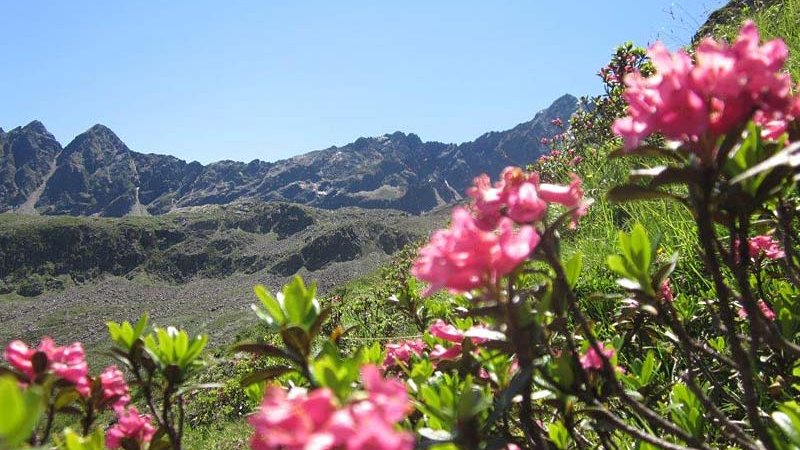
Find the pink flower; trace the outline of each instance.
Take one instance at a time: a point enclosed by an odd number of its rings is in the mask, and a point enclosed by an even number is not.
[[[540,144],[543,145],[547,145],[548,143],[548,139],[546,137],[542,137],[540,140]]]
[[[387,422],[398,422],[411,412],[412,408],[408,396],[405,385],[400,381],[392,378],[384,379],[380,370],[375,366],[370,364],[361,367],[361,374],[364,384],[365,389],[368,394],[368,399],[385,420]]]
[[[708,113],[706,104],[699,94],[689,89],[692,65],[690,56],[681,50],[671,55],[667,48],[660,43],[656,43],[647,51],[658,73],[646,79],[638,73],[632,73],[625,76],[626,91],[622,94],[628,105],[628,116],[615,121],[611,129],[624,139],[625,147],[630,149],[639,146],[643,139],[655,132],[661,132],[669,139],[678,139],[689,140],[699,135],[706,129],[708,122]]]
[[[558,117],[551,120],[551,124],[552,124],[559,127],[561,127],[563,124],[562,118]]]
[[[784,258],[785,254],[784,250],[780,247],[779,242],[767,235],[759,235],[749,239],[748,243],[749,247],[749,254],[752,259],[763,253],[763,255],[772,260]]]
[[[353,402],[337,409],[332,392],[326,388],[289,396],[280,388],[272,388],[268,391],[261,408],[249,421],[256,430],[250,444],[253,450],[325,450],[329,449],[364,450],[409,450],[413,448],[414,440],[410,433],[398,431],[394,426],[410,412],[411,408],[404,384],[396,379],[383,379],[378,368],[372,365],[362,367],[362,375],[367,395],[366,399]]]
[[[459,344],[463,342],[464,338],[464,332],[458,329],[453,324],[446,324],[442,319],[438,319],[429,326],[429,331],[432,336],[451,342]]]
[[[493,186],[488,175],[483,174],[473,180],[475,185],[467,190],[467,195],[473,199],[474,203],[474,209],[477,213],[478,219],[476,222],[480,228],[489,231],[495,227],[501,215],[501,209],[505,201],[506,195],[504,188],[504,182],[502,179]]]
[[[112,408],[116,411],[123,409],[130,401],[129,388],[125,381],[124,375],[116,366],[112,365],[103,370],[99,377],[100,379],[102,391],[102,398],[107,401],[113,401]]]
[[[587,213],[588,205],[583,199],[582,181],[577,175],[573,174],[571,183],[567,186],[542,183],[539,187],[539,196],[544,200],[548,202],[561,204],[572,211],[572,227],[577,226],[578,219]]]
[[[311,449],[327,449],[364,450],[411,450],[414,446],[414,437],[409,433],[396,430],[391,422],[387,422],[379,415],[374,413],[373,405],[369,402],[359,402],[335,413],[329,427],[328,439],[321,441],[319,446],[310,444],[304,448]]]
[[[44,354],[46,362],[44,370],[75,385],[79,393],[84,396],[89,396],[90,382],[88,375],[88,366],[85,359],[85,353],[81,344],[77,342],[65,347],[57,347],[52,339],[48,337],[44,337],[36,349],[31,349],[24,343],[18,340],[11,342],[6,348],[4,357],[11,365],[26,376],[31,383],[37,375],[33,363],[34,356],[38,353]]]
[[[54,348],[52,352],[48,355],[50,360],[50,369],[55,375],[76,385],[78,392],[83,396],[88,397],[90,392],[90,381],[88,377],[88,365],[85,359],[85,353],[81,343],[76,342],[68,346]]]
[[[460,358],[463,352],[462,344],[456,344],[450,347],[445,348],[445,347],[439,344],[436,344],[430,354],[430,358],[435,361],[442,360],[454,360]]]
[[[288,396],[285,390],[277,387],[272,387],[267,391],[261,407],[257,413],[250,417],[249,423],[256,429],[251,441],[252,450],[304,449],[309,441],[324,439],[327,432],[323,429],[336,409],[333,400],[333,392],[326,388],[318,389],[306,395]],[[330,446],[318,448],[333,448]]]
[[[757,304],[761,313],[767,320],[772,321],[776,320],[776,315],[772,309],[766,303],[763,299],[760,299]],[[748,315],[745,309],[743,307],[738,310],[738,316],[743,319],[747,319]]]
[[[140,415],[135,407],[131,406],[127,411],[122,410],[118,411],[118,422],[109,428],[106,434],[106,448],[113,449],[121,448],[123,440],[130,440],[140,444],[151,440],[156,431],[152,423],[149,415]]]
[[[22,373],[30,380],[34,379],[36,374],[33,365],[33,358],[37,350],[29,348],[25,343],[19,340],[15,340],[8,344],[4,353],[4,357],[14,369]]]
[[[434,232],[429,243],[420,250],[419,256],[415,261],[411,270],[413,275],[430,284],[423,295],[429,295],[445,287],[452,292],[463,292],[493,284],[500,277],[509,273],[526,259],[538,244],[540,239],[532,227],[524,226],[515,231],[511,219],[501,218],[498,223],[499,234],[482,230],[469,212],[459,207],[453,210],[451,228]]]
[[[662,283],[660,287],[660,291],[661,299],[670,303],[672,303],[674,300],[673,292],[672,292],[669,279],[665,279]]]
[[[594,347],[590,346],[585,354],[580,359],[580,363],[584,370],[601,370],[603,367],[603,361],[601,356],[595,351]],[[615,354],[615,350],[611,348],[606,349],[603,342],[598,342],[597,346],[605,357],[610,360]]]
[[[547,203],[539,197],[537,190],[537,186],[530,182],[524,182],[510,190],[507,195],[508,215],[511,219],[518,223],[529,223],[537,221],[543,217],[547,210]]]
[[[451,324],[446,324],[442,319],[438,319],[429,327],[429,331],[432,336],[457,344],[461,344],[466,337],[470,338],[473,343],[477,345],[484,343],[490,340],[503,340],[504,336],[500,333],[490,329],[482,324],[475,325],[464,331],[458,329]]]
[[[390,343],[386,345],[387,355],[383,363],[383,367],[386,368],[393,366],[399,363],[407,363],[410,359],[412,355],[421,355],[425,348],[424,342],[420,339],[413,340],[407,340],[396,343]]]

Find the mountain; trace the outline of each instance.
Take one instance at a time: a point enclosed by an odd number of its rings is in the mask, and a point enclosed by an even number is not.
[[[39,121],[0,134],[0,210],[49,215],[99,216],[158,215],[183,207],[227,203],[243,199],[290,202],[327,209],[351,206],[374,209],[390,208],[418,214],[457,200],[475,176],[483,172],[496,173],[508,165],[524,165],[533,161],[547,149],[539,141],[560,132],[551,122],[556,117],[567,118],[577,109],[577,98],[565,94],[529,121],[505,131],[487,133],[470,142],[455,144],[422,141],[417,135],[398,132],[370,138],[361,138],[350,144],[312,152],[276,162],[252,161],[248,163],[225,160],[205,165],[195,162],[187,162],[168,155],[146,154],[133,151],[106,126],[96,125],[78,136],[63,149]]]
[[[56,159],[62,150],[60,143],[49,133],[41,122],[35,121],[23,127],[15,128],[6,133],[0,127],[0,211],[14,209],[32,210],[32,203],[36,203],[37,197],[41,194],[40,187],[46,184],[55,166]]]

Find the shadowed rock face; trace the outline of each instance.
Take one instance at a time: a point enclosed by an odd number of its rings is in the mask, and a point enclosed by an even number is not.
[[[162,214],[181,207],[228,203],[242,199],[291,202],[328,209],[351,206],[374,209],[390,208],[418,214],[458,200],[473,178],[483,172],[497,173],[508,165],[524,165],[533,161],[546,149],[539,140],[560,132],[550,122],[554,117],[568,118],[577,108],[576,98],[566,94],[528,121],[506,131],[486,133],[473,141],[457,145],[422,141],[417,135],[398,132],[370,138],[361,138],[350,144],[312,152],[272,163],[255,160],[251,162],[221,161],[205,165],[164,155],[133,152],[107,127],[96,125],[77,137],[63,149],[38,121],[0,135],[0,211],[13,209],[26,202],[38,187],[41,194],[35,201],[35,211],[44,214],[123,216],[129,214],[136,203],[137,187],[139,201],[150,214]]]
[[[6,133],[0,128],[0,212],[16,208],[23,204],[36,190],[44,180],[62,149],[61,145],[45,128],[41,122],[35,121],[23,127],[18,127]]]
[[[108,275],[132,277],[141,274],[169,283],[182,283],[201,278],[220,279],[239,273],[254,273],[265,270],[268,275],[289,276],[302,269],[313,272],[323,270],[332,264],[349,262],[357,264],[369,256],[379,260],[426,236],[429,230],[444,222],[446,209],[421,217],[394,210],[368,210],[349,208],[333,211],[286,203],[245,200],[223,205],[208,205],[183,209],[158,217],[103,218],[87,217],[39,217],[13,216],[0,224],[0,289],[0,294],[14,291],[23,296],[36,296],[46,289],[59,290],[53,283],[81,284]]]

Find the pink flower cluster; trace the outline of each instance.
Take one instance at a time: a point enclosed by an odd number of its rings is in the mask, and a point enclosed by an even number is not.
[[[636,148],[650,134],[660,131],[667,139],[698,143],[727,133],[750,118],[758,110],[763,123],[786,121],[791,111],[790,76],[781,70],[788,55],[787,46],[780,40],[772,40],[760,46],[758,30],[752,22],[747,22],[742,28],[738,37],[732,45],[706,38],[698,47],[694,64],[689,54],[681,50],[672,53],[661,43],[654,44],[647,53],[656,69],[656,74],[647,78],[636,72],[625,76],[626,89],[623,95],[628,105],[628,116],[615,121],[612,130],[624,139],[626,149]],[[780,132],[773,123],[772,134]],[[696,151],[703,152],[703,145],[698,145]],[[701,152],[700,157],[711,157]]]
[[[580,359],[581,366],[585,370],[595,370],[600,371],[603,367],[603,359],[594,348],[595,347],[590,346],[585,354]],[[615,350],[612,348],[605,348],[604,343],[598,341],[597,346],[605,357],[607,359],[612,359],[615,354]]]
[[[106,434],[106,445],[108,449],[117,449],[123,447],[123,441],[129,440],[138,444],[150,442],[156,431],[156,430],[149,415],[139,413],[135,407],[132,406],[126,410],[122,409],[117,411],[117,422],[109,428]]]
[[[102,398],[106,401],[112,401],[112,408],[116,411],[121,410],[130,403],[130,395],[128,386],[125,380],[124,375],[116,366],[113,365],[106,368],[99,376],[101,384],[102,394]]]
[[[776,315],[772,309],[767,304],[763,299],[760,299],[757,304],[761,313],[763,317],[770,321],[774,321],[776,319]],[[747,319],[748,315],[745,309],[743,307],[738,310],[738,316],[743,319]]]
[[[501,277],[509,273],[526,260],[539,243],[540,238],[533,225],[544,218],[549,203],[559,203],[572,211],[574,227],[578,218],[585,215],[587,206],[583,199],[580,179],[576,175],[568,186],[540,183],[538,173],[526,173],[518,167],[508,167],[503,172],[500,180],[493,185],[487,175],[478,176],[467,193],[473,200],[472,212],[460,207],[453,209],[451,227],[435,232],[426,246],[422,248],[411,270],[413,275],[430,284],[424,294],[428,295],[444,288],[456,293],[493,285]]]
[[[766,235],[760,235],[749,239],[748,243],[749,249],[749,255],[752,259],[762,254],[767,258],[772,260],[784,258],[785,254],[784,250],[780,247],[779,242],[775,240],[770,236]]]
[[[411,434],[396,430],[394,425],[404,419],[412,409],[403,383],[394,379],[384,379],[376,366],[369,365],[362,367],[361,373],[367,395],[366,399],[352,402],[338,408],[331,390],[325,388],[317,389],[306,394],[292,395],[275,386],[267,392],[260,410],[250,418],[250,424],[256,429],[250,444],[253,450],[292,450],[313,449],[318,450],[335,449],[358,450],[409,450],[413,448],[414,440]]]
[[[465,339],[469,338],[474,345],[479,345],[493,339],[498,339],[498,333],[493,331],[482,325],[473,326],[465,331],[457,329],[454,325],[445,323],[442,319],[438,319],[429,327],[429,331],[432,336],[442,339],[453,344],[453,345],[446,347],[440,344],[435,344],[433,349],[430,354],[431,358],[435,360],[452,360],[457,359],[462,355],[463,349],[462,345]]]
[[[473,344],[479,345],[491,340],[501,340],[505,338],[501,333],[492,330],[481,324],[473,326],[466,330],[460,330],[452,324],[448,324],[441,319],[437,319],[430,325],[429,330],[430,335],[450,343],[446,346],[441,344],[434,344],[433,348],[428,348],[421,339],[401,341],[397,343],[386,344],[387,354],[383,364],[383,368],[389,368],[399,364],[406,364],[413,355],[420,356],[427,352],[433,361],[453,360],[457,359],[462,355],[463,349],[462,345],[465,339],[470,339]]]
[[[671,303],[674,301],[674,296],[670,284],[670,280],[666,279],[661,283],[660,288],[660,298],[666,302]]]
[[[386,358],[383,363],[383,367],[386,368],[394,366],[401,363],[404,364],[408,363],[412,356],[416,355],[418,356],[422,354],[426,347],[424,342],[420,339],[415,339],[413,340],[406,340],[395,343],[386,344],[385,348],[387,352]]]
[[[63,347],[56,346],[54,341],[48,337],[44,337],[37,348],[29,348],[27,344],[19,340],[13,341],[7,345],[4,354],[5,359],[17,370],[27,377],[27,382],[33,382],[39,374],[34,366],[34,358],[37,353],[45,355],[46,361],[43,371],[48,372],[75,385],[79,393],[87,398],[90,394],[90,380],[88,376],[88,366],[86,362],[84,349],[79,342]]]

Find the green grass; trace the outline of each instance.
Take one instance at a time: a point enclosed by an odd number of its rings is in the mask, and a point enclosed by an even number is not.
[[[249,449],[249,438],[252,432],[252,428],[243,420],[239,421],[223,422],[212,425],[188,429],[184,437],[184,448],[189,449],[239,450]]]

